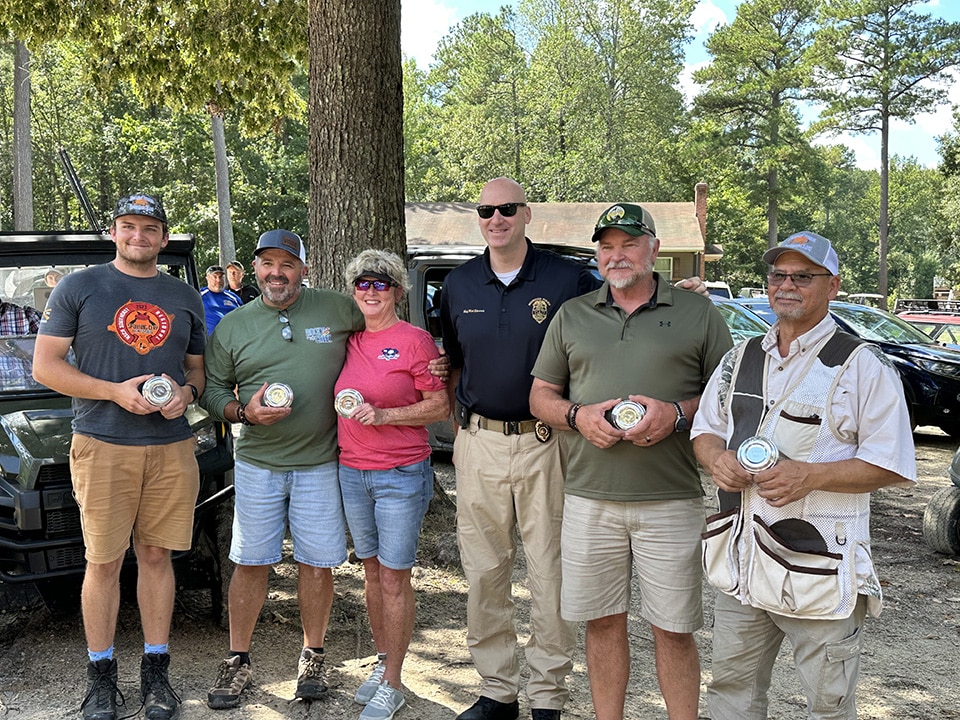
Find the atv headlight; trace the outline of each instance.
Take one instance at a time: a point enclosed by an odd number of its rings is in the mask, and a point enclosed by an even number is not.
[[[199,455],[216,448],[217,442],[216,423],[211,423],[199,429],[195,432],[196,444],[196,454]]]

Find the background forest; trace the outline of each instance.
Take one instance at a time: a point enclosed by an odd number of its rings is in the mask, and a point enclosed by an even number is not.
[[[858,170],[851,150],[831,140],[840,131],[888,133],[891,119],[907,120],[942,103],[960,56],[960,27],[928,17],[916,0],[744,0],[733,22],[718,29],[707,43],[711,63],[696,73],[697,96],[685,99],[680,80],[695,0],[520,0],[515,7],[473,15],[452,28],[425,69],[407,58],[403,66],[403,194],[408,201],[475,201],[485,179],[506,174],[520,180],[534,202],[691,201],[695,182],[709,183],[708,242],[723,245],[724,259],[707,266],[708,279],[725,279],[733,288],[762,284],[761,250],[800,229],[813,229],[833,239],[842,256],[844,290],[929,298],[937,285],[960,288],[960,115],[955,115],[954,131],[940,138],[940,166],[925,169],[904,149],[882,144],[882,168]],[[86,229],[88,224],[57,160],[57,148],[66,148],[104,224],[117,197],[135,188],[161,194],[176,231],[198,235],[201,266],[217,259],[219,216],[212,128],[222,119],[229,172],[229,204],[237,256],[247,263],[259,233],[281,225],[308,236],[310,202],[325,202],[312,186],[308,158],[308,108],[323,114],[323,104],[311,105],[307,69],[307,3],[297,0],[195,0],[186,3],[106,1],[107,16],[60,17],[64,4],[0,0],[0,112],[0,230],[15,229],[14,174],[15,57],[29,58],[33,229]]]

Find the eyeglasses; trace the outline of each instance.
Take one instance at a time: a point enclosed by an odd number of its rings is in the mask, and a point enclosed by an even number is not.
[[[519,207],[526,207],[526,203],[520,202],[514,203],[507,203],[499,205],[480,205],[476,208],[480,218],[485,219],[491,219],[497,210],[504,217],[514,217]]]
[[[833,273],[794,273],[772,272],[767,275],[768,284],[772,286],[780,286],[789,278],[796,287],[807,287],[811,285],[814,277],[827,276],[831,276]]]
[[[355,289],[361,291],[368,291],[371,287],[378,292],[384,292],[394,285],[392,283],[379,280],[375,280],[359,279],[354,282]]]
[[[289,342],[293,342],[293,333],[290,322],[285,310],[278,312],[278,319],[281,324],[281,335],[284,340]]]

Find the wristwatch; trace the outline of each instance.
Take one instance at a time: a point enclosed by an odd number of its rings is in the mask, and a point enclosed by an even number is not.
[[[686,432],[689,428],[689,422],[682,409],[682,408],[678,402],[671,402],[677,413],[677,417],[674,426],[674,432]]]

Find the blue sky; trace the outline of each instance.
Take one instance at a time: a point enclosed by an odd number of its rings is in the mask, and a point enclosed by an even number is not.
[[[402,45],[404,54],[415,58],[422,69],[428,67],[438,42],[458,21],[475,12],[492,12],[502,4],[517,4],[508,0],[402,0]],[[892,125],[891,140],[891,154],[914,157],[928,167],[935,167],[938,160],[935,138],[952,128],[952,108],[947,104],[934,113],[918,116],[912,125],[897,121]],[[695,35],[687,50],[687,69],[682,80],[688,89],[688,97],[693,87],[691,77],[693,70],[708,59],[703,43],[710,33],[719,25],[732,21],[739,0],[700,0],[692,17]],[[879,134],[824,138],[827,143],[842,142],[856,153],[858,165],[863,168],[879,169]],[[960,3],[955,0],[930,0],[916,8],[950,21],[960,21]],[[954,83],[951,92],[951,102],[960,104],[960,83]]]

